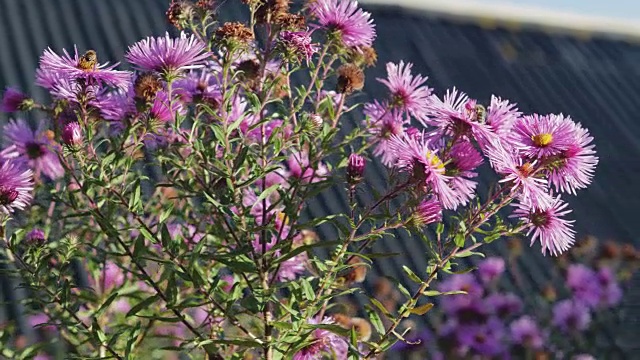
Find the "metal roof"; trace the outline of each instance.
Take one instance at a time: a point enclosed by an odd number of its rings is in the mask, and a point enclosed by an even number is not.
[[[428,83],[440,94],[453,85],[486,104],[493,93],[517,103],[522,112],[559,113],[569,114],[592,132],[600,159],[593,186],[579,192],[579,197],[565,197],[573,208],[579,235],[590,234],[600,238],[640,244],[636,235],[640,229],[636,216],[640,203],[640,187],[634,186],[636,177],[640,170],[640,142],[635,138],[640,132],[640,100],[640,46],[632,42],[601,37],[598,33],[548,33],[539,29],[517,28],[493,22],[436,16],[432,13],[387,6],[368,6],[375,20],[378,37],[375,44],[379,57],[378,67],[367,70],[367,83],[360,97],[365,99],[384,96],[374,78],[385,76],[384,63],[404,59],[415,64],[414,70],[430,77]],[[62,48],[96,49],[103,61],[119,61],[128,45],[146,36],[163,34],[167,29],[164,13],[168,0],[119,0],[101,1],[61,0],[0,0],[0,88],[15,85],[42,99],[44,92],[33,84],[34,74],[41,51],[50,45],[56,52]],[[374,248],[375,252],[400,252],[400,256],[376,261],[373,275],[387,275],[403,279],[401,265],[406,264],[415,269],[425,269],[424,246],[399,231],[396,237],[379,241]],[[539,245],[535,245],[521,261],[528,277],[521,291],[540,289],[547,281],[550,262],[539,253]],[[346,195],[342,189],[336,188],[325,192],[308,207],[311,216],[346,210]],[[624,325],[637,327],[640,323],[638,304],[640,291],[632,289],[625,303],[628,311]],[[366,177],[375,185],[385,181],[381,164],[370,164]],[[634,338],[622,334],[617,341],[626,349],[639,348]],[[236,5],[228,4],[223,9],[229,18],[238,14]],[[497,253],[506,254],[504,242],[498,241],[490,246]],[[370,201],[370,191],[359,191],[359,201]],[[322,236],[331,237],[331,229],[322,228]],[[345,126],[353,126],[358,119],[348,119]],[[0,292],[9,297],[12,293],[5,287]],[[373,286],[371,281],[363,285],[369,288]]]

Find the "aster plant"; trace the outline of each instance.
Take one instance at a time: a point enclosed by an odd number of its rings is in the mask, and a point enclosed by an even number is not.
[[[46,49],[41,57],[35,83],[50,91],[51,102],[37,102],[13,88],[6,91],[1,108],[15,116],[4,127],[5,143],[0,155],[0,204],[6,253],[27,294],[25,306],[44,342],[26,348],[8,331],[3,356],[44,354],[85,358],[163,358],[176,355],[209,359],[262,357],[268,359],[377,358],[397,342],[410,343],[402,320],[431,311],[435,297],[459,292],[433,283],[440,273],[457,271],[463,266],[459,259],[477,254],[482,245],[509,236],[528,236],[546,254],[559,255],[575,244],[570,211],[560,195],[575,193],[589,184],[598,160],[588,131],[566,115],[524,115],[510,102],[494,96],[487,106],[454,88],[440,98],[411,62],[387,63],[387,75],[375,82],[388,90],[385,97],[358,104],[365,81],[365,69],[375,64],[375,23],[355,0],[314,0],[294,10],[286,0],[243,0],[251,15],[248,22],[219,22],[216,13],[225,6],[204,1],[173,1],[166,16],[181,31],[144,39],[131,45],[124,56],[132,71],[121,69],[119,63],[102,63],[102,53]],[[375,241],[393,241],[396,231],[405,231],[426,244],[427,269],[403,268],[408,282],[396,282],[402,301],[392,308],[360,288],[368,269],[381,255],[371,250]],[[348,207],[312,217],[313,207],[328,189],[344,191]],[[389,171],[382,188],[371,188],[366,167],[377,161]],[[353,294],[370,295],[368,304],[358,313],[347,314],[343,304]],[[494,322],[468,329],[468,341],[476,341],[478,332],[498,337],[504,330]],[[481,188],[477,179],[481,169],[496,174],[496,186]],[[34,125],[23,119],[25,110],[46,115]],[[527,318],[512,325],[523,332],[535,329]],[[469,282],[463,291],[472,293],[476,287]]]

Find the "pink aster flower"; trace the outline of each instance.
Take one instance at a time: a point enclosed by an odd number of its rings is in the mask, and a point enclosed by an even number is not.
[[[521,299],[514,294],[510,293],[503,294],[501,293],[495,293],[488,296],[484,299],[484,307],[492,314],[499,318],[503,319],[508,318],[522,311],[523,305]]]
[[[318,46],[312,42],[311,33],[308,31],[300,31],[296,32],[292,31],[282,31],[279,35],[281,43],[288,49],[292,50],[298,55],[299,59],[303,58],[308,62],[311,58],[318,50]]]
[[[416,210],[416,216],[418,220],[421,224],[426,225],[431,223],[438,222],[442,220],[442,208],[440,202],[435,198],[431,198],[423,201],[419,204]]]
[[[172,39],[167,32],[164,37],[148,37],[130,46],[125,58],[130,62],[138,69],[144,71],[155,71],[167,74],[174,75],[183,70],[199,68],[204,66],[204,61],[212,55],[206,50],[206,44],[199,40],[193,35],[187,36],[183,31],[178,39]]]
[[[466,205],[475,195],[475,191],[477,182],[470,179],[476,178],[478,174],[474,171],[483,161],[482,156],[469,141],[457,141],[451,148],[448,155],[449,157],[446,169],[446,174],[451,176],[450,185],[454,190],[458,196],[458,201],[460,205]]]
[[[324,358],[324,356],[328,356],[333,359],[340,360],[347,360],[348,345],[347,341],[339,335],[324,329],[314,329],[308,338],[311,343],[298,351],[293,357],[293,360],[315,360]],[[334,324],[333,318],[329,317],[325,317],[320,324]],[[309,324],[314,325],[319,323],[317,319],[312,318],[307,320]]]
[[[431,190],[435,193],[445,209],[454,209],[459,205],[458,196],[448,183],[451,177],[445,175],[445,166],[438,154],[439,151],[428,139],[405,136],[393,136],[390,141],[389,148],[396,160],[395,166],[401,170],[410,173],[416,180],[421,181]]]
[[[542,349],[544,345],[545,337],[534,320],[530,317],[525,315],[514,321],[509,325],[510,329],[511,337],[514,343],[524,346],[525,348],[536,349]]]
[[[486,123],[494,133],[500,136],[504,136],[509,134],[514,124],[520,117],[522,113],[518,111],[515,104],[512,104],[507,101],[492,95],[490,104],[487,110],[485,121]]]
[[[61,135],[62,140],[65,144],[69,146],[74,147],[81,145],[83,141],[83,133],[81,128],[78,122],[70,122],[63,127]]]
[[[427,105],[427,114],[429,118],[423,120],[419,119],[424,125],[428,125],[436,127],[441,134],[457,137],[473,137],[482,147],[487,143],[491,142],[496,136],[492,133],[490,127],[483,121],[483,114],[476,100],[468,98],[469,97],[465,94],[454,89],[446,93],[442,100],[434,94]]]
[[[546,180],[536,175],[537,165],[535,161],[533,163],[526,161],[510,148],[506,148],[500,143],[494,142],[485,148],[485,154],[488,156],[492,166],[498,174],[504,176],[499,182],[506,183],[511,186],[511,192],[518,195],[519,200],[524,204],[528,205],[534,208],[546,209],[553,203],[553,199],[549,193]]]
[[[311,14],[316,17],[318,22],[323,29],[335,30],[340,33],[342,41],[349,47],[364,46],[371,46],[376,35],[371,14],[358,8],[358,2],[354,0],[317,0],[310,5]]]
[[[387,166],[391,166],[395,161],[394,154],[389,147],[392,136],[401,136],[405,131],[404,127],[405,119],[403,119],[400,112],[388,109],[386,106],[377,102],[365,104],[363,113],[369,118],[365,122],[365,126],[374,137],[374,142],[376,142],[376,146],[373,152],[374,155],[380,157],[381,162]]]
[[[309,159],[309,155],[307,151],[293,151],[287,160],[290,175],[305,182],[317,182],[322,180],[328,176],[329,172],[327,168],[323,163],[319,162],[315,168],[311,166]]]
[[[36,84],[51,89],[56,82],[56,78],[74,82],[82,80],[85,85],[99,85],[103,84],[124,89],[131,84],[131,73],[127,71],[122,71],[114,70],[119,63],[112,65],[108,65],[108,63],[100,64],[94,58],[93,63],[84,60],[89,53],[79,56],[77,49],[74,45],[74,54],[73,58],[64,48],[62,56],[58,55],[50,48],[46,49],[40,59],[40,64],[36,74]],[[95,52],[93,54],[95,58]]]
[[[8,87],[5,91],[2,98],[2,102],[0,106],[0,111],[9,113],[19,111],[24,101],[28,99],[28,96],[24,94],[18,90],[12,87]]]
[[[568,267],[566,276],[567,284],[572,293],[574,300],[590,308],[593,308],[600,303],[601,294],[603,290],[600,285],[595,272],[591,269],[582,264],[573,264]]]
[[[186,113],[186,109],[184,109],[181,102],[174,98],[173,101],[170,101],[166,92],[160,90],[156,95],[152,105],[149,111],[149,117],[152,119],[163,122],[173,121],[178,114],[183,115]]]
[[[24,210],[30,203],[33,197],[32,193],[34,188],[33,175],[32,171],[24,168],[21,164],[14,161],[10,161],[4,160],[0,166],[0,211],[6,214],[12,213],[15,209]]]
[[[527,236],[531,235],[531,246],[538,238],[540,241],[543,255],[546,255],[547,250],[555,256],[567,250],[573,245],[575,233],[571,226],[574,221],[561,218],[572,211],[565,208],[568,206],[558,196],[549,207],[542,209],[535,208],[522,204],[516,204],[517,208],[510,217],[518,217],[525,223],[528,228]]]
[[[557,191],[567,192],[576,195],[576,190],[584,188],[591,183],[594,174],[595,168],[599,161],[594,148],[596,147],[590,143],[594,140],[589,134],[588,130],[584,129],[579,123],[573,124],[572,138],[569,146],[556,156],[552,157],[548,159],[549,165],[548,175],[549,183],[553,185]]]
[[[391,105],[407,112],[418,119],[425,120],[427,112],[426,106],[430,99],[432,89],[424,84],[428,78],[418,75],[413,76],[411,72],[413,64],[401,61],[399,64],[387,63],[386,67],[387,71],[387,79],[376,79],[380,82],[386,85],[391,93]]]
[[[623,293],[621,288],[619,284],[616,279],[615,274],[611,268],[603,267],[598,270],[597,277],[599,283],[601,288],[603,289],[602,294],[600,301],[600,306],[609,307],[617,305],[621,301]]]
[[[565,117],[561,115],[549,115],[543,116],[535,114],[530,116],[524,116],[513,125],[511,138],[515,147],[526,157],[532,159],[539,159],[551,156],[556,155],[567,149],[573,142],[573,136],[574,123],[569,117]]]
[[[505,333],[504,324],[497,319],[492,318],[484,324],[478,325],[472,325],[460,326],[457,330],[459,343],[464,347],[467,347],[471,349],[473,353],[491,358],[496,356],[505,351],[505,346],[503,340]]]
[[[64,169],[60,163],[57,153],[59,146],[53,142],[49,131],[44,129],[42,122],[36,131],[33,131],[23,119],[18,119],[9,122],[4,128],[5,141],[10,145],[0,153],[0,157],[7,159],[15,159],[25,162],[30,168],[34,170],[37,176],[41,172],[51,179],[56,179],[60,177],[64,174]]]

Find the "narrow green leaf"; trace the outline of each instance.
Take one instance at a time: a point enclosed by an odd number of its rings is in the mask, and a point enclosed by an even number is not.
[[[411,280],[417,283],[422,283],[422,281],[419,276],[416,275],[411,269],[404,265],[403,264],[403,269],[404,271]]]
[[[134,316],[135,315],[140,311],[146,308],[153,303],[158,300],[158,295],[153,295],[143,300],[134,306],[127,312],[126,317]]]
[[[432,303],[429,303],[422,305],[412,309],[409,311],[413,314],[420,315],[424,315],[434,307],[434,304]]]

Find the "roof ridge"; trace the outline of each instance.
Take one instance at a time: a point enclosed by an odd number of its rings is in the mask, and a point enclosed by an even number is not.
[[[396,6],[413,9],[423,10],[436,16],[450,18],[468,20],[486,26],[506,26],[510,28],[537,28],[545,31],[566,33],[582,37],[590,35],[598,35],[610,37],[640,40],[640,22],[609,17],[588,15],[559,10],[548,9],[540,7],[518,5],[499,1],[489,2],[483,2],[464,0],[361,0],[362,4]]]

